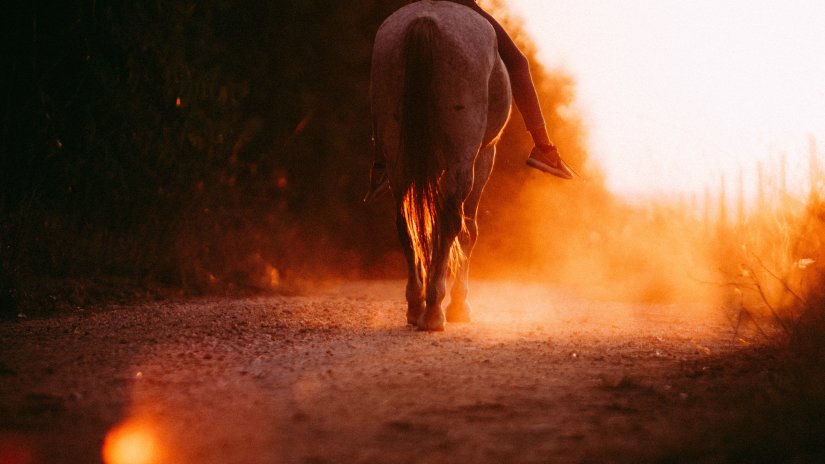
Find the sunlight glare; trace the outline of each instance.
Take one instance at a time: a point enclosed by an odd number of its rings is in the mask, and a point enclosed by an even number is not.
[[[131,420],[115,426],[108,434],[104,443],[102,452],[104,463],[109,464],[143,464],[158,463],[160,454],[158,444],[153,430],[146,422]]]
[[[623,195],[687,192],[698,193],[708,186],[718,187],[720,176],[734,177],[743,170],[750,195],[756,182],[755,160],[768,161],[786,153],[790,165],[807,162],[809,135],[825,141],[825,59],[825,3],[808,0],[712,1],[641,0],[629,2],[590,0],[506,0],[506,5],[525,21],[525,27],[537,43],[543,63],[550,69],[562,68],[576,79],[578,105],[589,127],[591,153],[604,167],[610,189]]]

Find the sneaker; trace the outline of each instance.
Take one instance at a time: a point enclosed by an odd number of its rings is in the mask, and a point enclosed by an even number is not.
[[[573,179],[573,172],[560,157],[555,146],[551,145],[543,145],[534,147],[529,156],[526,162],[527,165],[534,168],[564,179]]]
[[[365,203],[370,203],[370,202],[386,193],[389,189],[389,184],[385,166],[383,164],[375,163],[370,172],[370,182],[368,190],[362,201]]]

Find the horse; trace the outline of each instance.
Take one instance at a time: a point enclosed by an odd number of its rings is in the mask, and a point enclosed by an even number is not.
[[[489,22],[468,7],[445,1],[422,0],[402,7],[384,21],[377,31],[372,54],[370,99],[376,148],[385,155],[389,183],[396,209],[396,226],[407,264],[408,277],[406,287],[407,323],[425,331],[444,331],[446,322],[470,322],[470,307],[467,303],[469,260],[478,236],[477,213],[483,190],[492,172],[497,144],[511,113],[512,98],[509,75],[498,53],[495,31]],[[445,312],[442,308],[450,273],[454,276],[450,302]]]

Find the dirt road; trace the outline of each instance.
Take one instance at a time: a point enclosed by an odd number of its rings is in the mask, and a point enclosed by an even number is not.
[[[105,435],[115,424],[124,423],[149,436],[156,446],[153,462],[185,463],[470,462],[634,462],[660,459],[664,444],[675,441],[693,425],[713,417],[696,417],[704,393],[715,387],[704,380],[704,361],[737,349],[729,323],[706,309],[683,305],[635,305],[591,299],[558,289],[518,283],[472,282],[470,300],[474,310],[474,323],[448,326],[445,333],[421,333],[405,326],[402,281],[335,284],[300,296],[274,296],[235,300],[204,299],[80,311],[67,316],[0,323],[0,461],[46,463],[99,461]]]

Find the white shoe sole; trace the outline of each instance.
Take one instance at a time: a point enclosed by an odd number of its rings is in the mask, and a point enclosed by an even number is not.
[[[551,166],[539,161],[529,157],[526,161],[527,165],[542,171],[564,179],[572,179],[573,176],[568,172]]]

